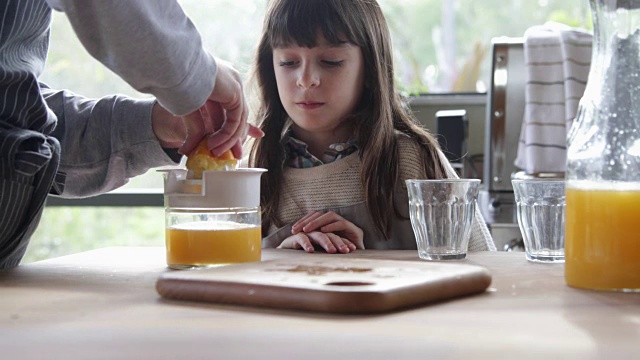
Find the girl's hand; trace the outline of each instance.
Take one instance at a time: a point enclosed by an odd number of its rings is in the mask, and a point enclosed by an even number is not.
[[[356,250],[356,246],[352,242],[333,233],[326,233],[317,231],[306,233],[301,233],[295,234],[285,239],[278,247],[284,249],[301,249],[309,253],[313,253],[315,249],[313,245],[317,245],[325,250],[327,253],[332,254],[339,252],[345,254]]]
[[[357,249],[364,249],[363,236],[363,231],[353,223],[332,211],[324,213],[326,212],[313,211],[305,216],[292,225],[292,234],[309,233],[319,230],[324,233],[331,233],[339,235],[342,238],[349,240],[349,242],[356,246]]]

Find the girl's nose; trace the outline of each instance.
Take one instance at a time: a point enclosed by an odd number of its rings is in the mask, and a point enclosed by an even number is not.
[[[320,78],[316,71],[315,71],[309,67],[305,67],[301,69],[301,73],[299,74],[297,82],[297,86],[307,89],[319,86],[320,82]]]

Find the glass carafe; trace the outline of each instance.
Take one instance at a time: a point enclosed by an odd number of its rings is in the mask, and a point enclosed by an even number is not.
[[[579,106],[578,114],[568,137],[567,170],[565,256],[565,278],[568,285],[575,287],[600,290],[640,291],[640,0],[590,0],[594,29],[592,61],[586,89]]]

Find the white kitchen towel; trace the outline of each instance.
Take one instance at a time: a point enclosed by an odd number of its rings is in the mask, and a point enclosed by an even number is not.
[[[529,174],[545,172],[564,172],[566,167],[566,137],[576,115],[578,104],[583,94],[587,81],[591,60],[592,34],[582,29],[573,28],[565,25],[550,22],[543,25],[534,26],[526,30],[524,37],[524,52],[526,79],[524,115],[515,165]]]

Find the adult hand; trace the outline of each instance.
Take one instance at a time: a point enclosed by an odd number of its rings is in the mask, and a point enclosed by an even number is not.
[[[165,148],[177,148],[181,147],[185,139],[187,132],[183,119],[172,114],[157,102],[153,105],[151,121],[152,123],[152,129],[161,146]]]
[[[324,233],[334,233],[338,235],[342,238],[348,239],[350,243],[354,244],[357,249],[364,249],[363,236],[363,231],[357,226],[336,213],[332,211],[326,212],[314,211],[305,216],[292,225],[292,234],[307,233],[319,230]]]
[[[319,246],[324,249],[327,253],[332,254],[339,252],[342,253],[348,253],[356,250],[356,246],[347,239],[343,238],[336,234],[332,233],[326,233],[317,231],[306,233],[300,233],[287,237],[277,248],[290,249],[301,249],[309,253],[313,253],[315,249],[314,244]]]
[[[216,58],[217,66],[216,81],[212,92],[203,106],[197,110],[183,117],[187,132],[187,137],[179,152],[183,154],[188,154],[193,150],[206,134],[210,134],[208,140],[208,146],[214,155],[218,156],[230,149],[238,160],[242,157],[242,145],[248,135],[257,138],[265,135],[260,129],[248,123],[248,108],[243,92],[242,82],[239,73],[227,62]]]

